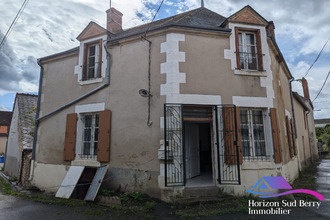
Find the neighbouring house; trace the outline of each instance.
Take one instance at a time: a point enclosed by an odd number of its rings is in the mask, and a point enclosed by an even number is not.
[[[12,116],[12,112],[6,111],[0,111],[0,155],[6,154],[5,153],[6,146],[8,135],[9,130]]]
[[[316,127],[320,127],[324,128],[327,124],[330,124],[330,118],[325,118],[321,119],[316,119],[314,120],[315,126]]]
[[[36,111],[38,96],[30,94],[17,93],[15,99],[13,108],[13,112],[8,138],[7,148],[6,151],[5,170],[11,177],[16,177],[19,182],[24,186],[27,184],[28,178],[29,176],[33,142]]]
[[[309,140],[313,131],[306,128],[295,131],[296,122],[302,123],[312,106],[297,98],[291,97],[290,82],[293,78],[276,42],[273,22],[265,19],[250,6],[246,6],[231,16],[225,17],[203,7],[150,23],[124,30],[122,28],[122,13],[113,8],[107,10],[107,29],[93,22],[89,23],[77,38],[81,46],[63,52],[39,59],[41,71],[37,117],[37,130],[33,150],[31,168],[32,184],[46,191],[57,192],[56,196],[68,198],[72,196],[92,201],[101,182],[103,188],[125,191],[139,191],[167,201],[178,195],[207,195],[221,189],[237,195],[247,194],[246,189],[253,187],[262,176],[282,176],[290,183],[296,178],[305,161],[309,161],[314,147]]]

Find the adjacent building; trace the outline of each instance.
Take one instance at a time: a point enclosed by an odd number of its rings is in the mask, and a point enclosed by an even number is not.
[[[35,121],[36,115],[36,111],[38,96],[29,94],[17,93],[15,99],[13,109],[13,113],[9,132],[6,153],[5,167],[4,169],[7,174],[13,177],[16,177],[19,182],[24,186],[26,185],[29,177],[31,159],[33,142]]]
[[[4,155],[5,153],[6,146],[8,135],[9,130],[12,116],[12,112],[6,111],[0,111],[0,155]]]
[[[122,28],[122,13],[113,8],[107,10],[107,29],[93,22],[88,25],[77,38],[80,42],[79,47],[39,59],[41,71],[37,117],[37,129],[32,157],[31,184],[48,191],[57,192],[58,196],[67,198],[74,194],[89,194],[89,189],[67,188],[78,183],[89,183],[97,177],[100,181],[105,174],[102,187],[125,191],[140,191],[169,202],[177,194],[183,195],[194,190],[208,192],[219,188],[241,196],[263,176],[283,176],[290,183],[297,177],[303,163],[310,160],[314,146],[310,145],[311,129],[295,130],[296,122],[303,122],[310,107],[298,98],[291,97],[290,82],[293,78],[276,42],[273,22],[265,19],[250,6],[246,6],[231,16],[225,17],[203,7],[154,22],[124,30]],[[105,173],[99,174],[101,167]]]

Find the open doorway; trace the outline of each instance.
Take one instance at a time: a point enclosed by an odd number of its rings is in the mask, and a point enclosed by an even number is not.
[[[186,181],[186,186],[207,186],[214,185],[213,181],[212,166],[211,133],[211,129],[210,122],[184,122],[185,130],[185,149]]]

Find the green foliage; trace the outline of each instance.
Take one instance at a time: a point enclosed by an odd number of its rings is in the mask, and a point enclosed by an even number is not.
[[[324,148],[329,148],[330,144],[330,124],[328,124],[323,128],[316,128],[316,134],[318,142],[322,143],[323,144],[328,145]],[[324,150],[322,151],[328,151],[326,150],[322,149]]]
[[[146,201],[146,211],[150,211],[154,210],[155,206],[155,203],[153,202]]]
[[[113,196],[115,192],[113,191],[115,190],[108,190],[104,189],[102,190],[101,190],[100,194],[106,196]]]
[[[11,176],[9,179],[10,182],[14,182],[17,181],[17,177],[15,176]]]
[[[316,136],[319,137],[323,134],[324,130],[325,129],[321,127],[317,127],[315,128],[316,132]]]

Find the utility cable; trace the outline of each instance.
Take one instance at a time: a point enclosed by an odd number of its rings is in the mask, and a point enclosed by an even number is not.
[[[25,0],[22,5],[20,9],[16,15],[13,21],[10,26],[5,35],[1,41],[0,46],[0,51],[1,49],[2,48],[4,44],[11,32],[17,22],[17,21],[21,15],[29,1],[30,0]]]
[[[330,38],[330,37],[329,37],[319,53],[315,60],[310,67],[305,73],[304,77],[306,77],[311,69],[318,59],[322,53]]]
[[[324,87],[324,85],[325,85],[330,74],[330,69],[325,80],[320,90],[312,102],[313,103],[317,98],[321,92]]]
[[[154,20],[158,13],[164,1],[165,0],[162,0],[162,1],[159,6],[153,18],[148,27],[148,28],[145,32],[144,36],[146,37],[146,35],[149,30],[151,26],[151,24]]]

